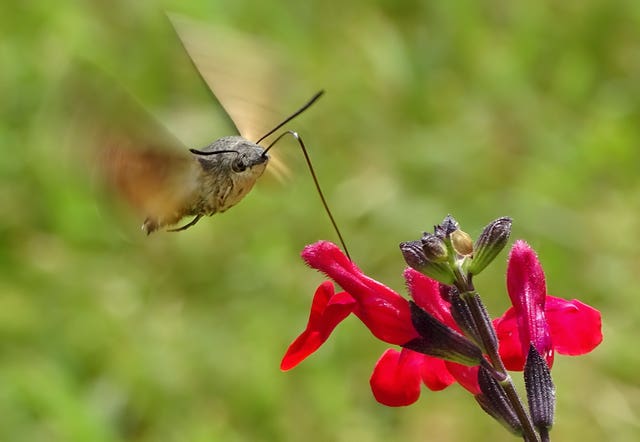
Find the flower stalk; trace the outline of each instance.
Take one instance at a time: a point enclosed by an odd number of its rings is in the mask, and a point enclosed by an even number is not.
[[[495,329],[472,282],[472,272],[468,269],[475,269],[476,273],[485,268],[498,254],[505,245],[509,236],[512,219],[504,217],[497,219],[485,228],[477,244],[480,248],[482,263],[474,266],[472,241],[470,236],[459,229],[459,225],[451,216],[447,216],[441,225],[436,227],[434,236],[439,237],[442,241],[447,251],[448,265],[454,276],[452,284],[457,290],[460,297],[468,307],[474,324],[473,333],[463,327],[463,333],[471,340],[480,340],[479,344],[484,352],[488,357],[491,365],[488,371],[502,387],[511,406],[519,421],[525,442],[540,442],[531,418],[525,407],[499,354]],[[472,263],[467,264],[470,258]]]
[[[478,293],[474,290],[469,277],[462,280],[456,280],[456,287],[461,293],[461,298],[465,301],[469,308],[477,326],[483,349],[489,358],[493,369],[491,373],[495,379],[502,387],[521,425],[523,434],[524,440],[528,442],[538,442],[539,440],[530,416],[524,406],[511,377],[505,367],[499,354],[493,325],[485,314],[485,310]]]
[[[441,390],[456,382],[472,393],[481,408],[512,432],[528,442],[546,442],[554,419],[555,391],[551,376],[554,353],[576,355],[588,353],[602,341],[600,312],[579,301],[554,297],[547,294],[544,273],[535,253],[524,241],[516,241],[510,252],[507,269],[507,291],[513,306],[493,321],[473,283],[473,278],[490,264],[505,246],[510,235],[511,219],[504,216],[490,223],[474,244],[469,235],[461,231],[457,222],[449,216],[430,233],[425,233],[421,239],[401,243],[400,248],[408,266],[404,275],[412,300],[408,300],[385,285],[366,275],[331,242],[321,241],[306,247],[301,255],[309,266],[324,273],[344,290],[336,293],[332,282],[326,281],[319,286],[313,299],[307,328],[291,344],[281,363],[282,370],[290,370],[321,347],[341,321],[353,313],[378,339],[401,349],[388,348],[378,360],[368,383],[377,401],[388,406],[406,406],[418,401],[422,385],[433,391]],[[527,400],[522,400],[509,374],[513,371],[524,371]]]

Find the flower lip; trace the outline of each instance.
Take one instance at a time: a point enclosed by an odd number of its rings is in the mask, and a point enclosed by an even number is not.
[[[284,371],[292,369],[320,347],[328,338],[337,325],[351,313],[356,301],[346,292],[335,293],[333,284],[327,280],[318,287],[314,296],[307,326],[301,335],[291,344],[282,360],[280,368]]]

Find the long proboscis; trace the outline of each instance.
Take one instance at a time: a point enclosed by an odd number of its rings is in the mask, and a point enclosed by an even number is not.
[[[258,144],[281,128],[286,124],[306,110],[308,108],[318,99],[324,94],[324,90],[321,90],[315,94],[309,101],[279,124],[255,142],[257,144]]]
[[[339,228],[331,211],[325,198],[320,186],[319,181],[313,167],[305,145],[301,137],[294,131],[288,130],[279,135],[265,150],[263,154],[264,155],[281,139],[286,135],[290,135],[296,139],[304,155],[307,165],[324,208],[339,239],[342,247],[347,257],[351,260],[347,247]],[[287,120],[289,120],[298,114],[315,101],[320,96],[322,92],[320,92],[307,105]]]

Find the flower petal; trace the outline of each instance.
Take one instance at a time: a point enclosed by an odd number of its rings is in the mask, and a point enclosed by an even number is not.
[[[448,370],[458,383],[475,396],[481,392],[478,381],[478,374],[479,366],[475,366],[471,367],[459,364],[454,362],[446,361],[445,364]]]
[[[451,385],[455,380],[448,370],[444,361],[405,349],[400,352],[390,348],[381,357],[377,363],[370,380],[370,384],[377,401],[388,406],[403,406],[413,404],[420,396],[421,380],[431,391],[439,391]]]
[[[570,301],[560,298],[547,296],[546,312],[555,349],[558,353],[568,355],[580,355],[590,352],[602,342],[601,319],[600,312],[592,307],[575,299]]]
[[[421,366],[421,376],[424,383],[431,391],[438,391],[442,390],[455,382],[455,379],[449,371],[444,360],[421,354],[417,354],[423,359]]]
[[[440,290],[441,284],[438,282],[411,268],[407,268],[404,272],[405,280],[409,291],[416,304],[440,321],[453,328],[458,329],[450,313],[450,303],[442,298]]]
[[[497,318],[493,321],[499,343],[499,353],[507,370],[514,371],[522,371],[525,363],[525,355],[522,351],[518,329],[517,319],[514,308],[510,307],[500,318]]]
[[[544,273],[535,253],[525,241],[517,240],[510,253],[507,271],[507,288],[513,306],[515,310],[522,354],[527,354],[531,342],[540,354],[544,356],[548,361],[553,358],[553,350],[549,328],[545,315],[546,286]]]
[[[568,355],[580,355],[590,352],[602,341],[601,318],[599,311],[588,305],[576,300],[568,300],[547,295],[545,309],[554,348],[558,353]],[[524,367],[525,355],[522,351],[517,324],[517,316],[513,307],[507,310],[503,316],[494,320],[499,342],[500,342],[499,351],[507,370],[521,371]],[[551,367],[553,360],[546,359]]]
[[[306,247],[302,253],[302,257],[311,267],[321,271],[331,278],[352,296],[357,302],[354,312],[376,337],[388,343],[401,345],[418,336],[412,325],[408,301],[397,293],[384,285],[364,275],[340,250],[335,244],[327,241],[320,241]]]
[[[409,405],[415,402],[419,398],[422,383],[421,370],[421,366],[423,359],[420,354],[407,350],[398,351],[394,349],[387,349],[377,362],[370,380],[370,385],[375,398],[380,403],[384,405],[396,407]]]
[[[289,347],[280,365],[281,370],[285,371],[294,367],[320,347],[328,338],[337,325],[351,313],[355,305],[355,301],[347,292],[334,293],[334,286],[330,281],[326,281],[318,287],[313,299],[308,323],[305,330]]]

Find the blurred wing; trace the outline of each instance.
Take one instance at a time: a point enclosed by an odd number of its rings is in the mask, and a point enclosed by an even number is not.
[[[69,115],[72,150],[95,167],[109,188],[144,216],[156,219],[177,222],[177,213],[184,205],[185,199],[195,186],[191,168],[196,165],[185,147],[170,134],[131,96],[96,68],[79,64],[72,69],[61,89],[65,99],[66,110]]]
[[[276,94],[279,84],[283,83],[284,64],[276,50],[255,37],[225,29],[210,26],[172,13],[169,18],[175,29],[187,52],[200,74],[233,122],[241,136],[248,140],[255,142],[286,117],[286,113],[281,114],[274,109],[272,103],[277,102],[279,98]],[[282,174],[286,173],[286,167],[272,156],[270,166],[272,172]]]
[[[161,148],[149,146],[140,146],[141,142],[121,133],[112,133],[105,136],[99,149],[98,163],[106,181],[110,188],[114,190],[135,209],[145,216],[157,222],[161,225],[173,224],[181,219],[190,194],[195,190],[195,176],[190,173],[194,162],[188,156],[167,151]]]
[[[176,15],[171,15],[170,19],[186,50],[202,77],[232,120],[242,137],[254,142],[269,130],[274,124],[269,110],[274,98],[272,93],[277,82],[277,57],[275,51],[255,38],[229,30],[210,26]]]

